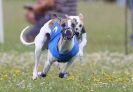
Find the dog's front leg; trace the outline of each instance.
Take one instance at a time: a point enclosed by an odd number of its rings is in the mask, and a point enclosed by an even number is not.
[[[69,61],[64,65],[64,66],[59,75],[60,78],[64,78],[67,74],[68,75],[67,71],[68,67],[72,64],[73,60]]]
[[[40,76],[42,77],[46,77],[47,74],[52,64],[51,60],[50,62],[48,59],[45,63],[43,71]]]

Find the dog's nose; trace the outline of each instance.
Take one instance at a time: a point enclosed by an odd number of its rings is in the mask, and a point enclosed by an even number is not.
[[[75,29],[78,30],[78,28]]]
[[[72,36],[73,32],[70,30],[66,30],[65,32],[65,36],[70,37]]]

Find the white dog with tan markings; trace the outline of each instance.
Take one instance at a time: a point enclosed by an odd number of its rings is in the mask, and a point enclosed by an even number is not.
[[[61,78],[65,78],[64,77],[67,73],[67,69],[69,66],[73,61],[76,56],[80,53],[80,49],[79,40],[77,40],[77,35],[81,35],[81,32],[75,29],[78,24],[78,20],[74,18],[70,18],[68,17],[65,19],[53,19],[49,21],[45,24],[44,25],[41,29],[39,33],[36,37],[34,42],[30,43],[25,42],[23,38],[23,34],[26,29],[27,31],[27,28],[23,30],[20,36],[21,42],[26,45],[30,45],[35,44],[35,64],[33,72],[33,80],[37,79],[39,76],[44,77],[46,76],[49,70],[52,63],[56,61],[60,63],[66,63],[66,64],[61,70],[59,74],[60,79]],[[44,66],[43,72],[39,73],[38,72],[38,66],[41,53],[41,52],[43,48],[46,43],[47,42],[48,42],[47,47],[48,45],[48,50],[47,59]],[[82,28],[83,26],[83,22],[80,22],[81,25],[78,26],[78,28]],[[81,15],[78,17],[80,21],[84,18]],[[81,46],[84,47],[87,41]]]

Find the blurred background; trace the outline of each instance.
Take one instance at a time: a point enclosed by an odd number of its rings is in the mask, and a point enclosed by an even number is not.
[[[88,44],[85,51],[90,53],[93,52],[105,51],[114,52],[120,52],[124,53],[125,51],[125,0],[78,0],[78,13],[83,13],[85,17],[84,22],[88,37]],[[23,46],[20,42],[19,36],[22,29],[28,25],[29,25],[26,21],[24,17],[24,11],[23,6],[28,3],[32,3],[35,1],[33,0],[3,0],[3,4],[4,30],[4,44],[0,44],[0,52],[4,52],[13,51],[22,52],[33,51],[33,47],[29,47]],[[128,10],[128,37],[127,35],[128,44],[127,42],[129,54],[130,53],[132,53],[132,47],[130,44],[130,34],[132,33],[131,28],[131,21],[129,9]]]

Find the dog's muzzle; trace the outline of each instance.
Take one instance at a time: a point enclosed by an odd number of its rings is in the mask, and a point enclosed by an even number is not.
[[[73,38],[74,34],[71,28],[65,28],[62,33],[63,33],[63,38],[66,40],[71,40]]]

